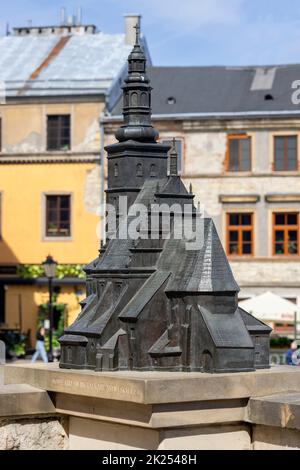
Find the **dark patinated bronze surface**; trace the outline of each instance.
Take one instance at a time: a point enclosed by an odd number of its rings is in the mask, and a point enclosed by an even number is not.
[[[60,368],[89,369],[98,371],[137,370],[196,371],[216,373],[248,371],[269,367],[269,340],[271,329],[238,307],[237,295],[239,291],[213,222],[211,218],[202,217],[193,202],[192,187],[188,192],[178,174],[176,150],[157,142],[158,134],[151,122],[151,87],[146,74],[146,61],[137,33],[137,40],[128,60],[128,73],[123,89],[123,105],[124,123],[116,133],[117,143],[106,148],[108,156],[108,177],[107,202],[116,208],[119,218],[119,224],[115,233],[107,232],[106,242],[100,251],[100,256],[85,268],[87,276],[87,297],[82,303],[82,312],[60,339],[62,350]],[[164,237],[163,229],[160,224],[155,237],[147,237],[141,230],[137,239],[120,237],[121,225],[130,222],[131,214],[121,220],[119,201],[121,196],[126,196],[129,208],[134,204],[142,204],[150,210],[155,204],[159,206],[159,216],[164,217],[163,203],[168,209],[175,204],[181,208],[188,207],[193,227],[197,226],[202,238],[201,246],[189,250],[185,239],[174,236],[178,221],[171,209],[171,229],[169,238]]]

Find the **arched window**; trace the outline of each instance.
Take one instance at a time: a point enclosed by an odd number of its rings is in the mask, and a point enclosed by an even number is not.
[[[143,176],[143,168],[141,163],[139,163],[138,165],[137,163],[136,170],[136,176],[141,177]]]
[[[127,93],[129,92],[125,93],[124,98],[124,106],[127,107],[129,106],[129,93]]]
[[[117,177],[119,176],[119,169],[118,164],[115,164],[114,167],[114,176]]]
[[[150,169],[150,177],[156,177],[156,168],[155,164],[151,164]]]
[[[202,366],[203,372],[212,373],[214,368],[213,362],[213,358],[211,353],[209,352],[211,351],[204,350],[202,356]]]
[[[138,106],[138,94],[135,92],[134,91],[131,95],[131,106]]]
[[[141,95],[141,106],[147,106],[148,104],[148,97],[147,93],[143,92]]]

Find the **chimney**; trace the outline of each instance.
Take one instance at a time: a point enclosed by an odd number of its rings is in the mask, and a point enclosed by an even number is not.
[[[79,25],[80,26],[82,22],[82,7],[78,7],[77,12],[77,25]]]
[[[63,27],[66,23],[66,8],[64,7],[61,8],[60,21],[60,22]]]
[[[138,23],[139,27],[141,23],[141,15],[137,14],[126,14],[125,17],[125,44],[133,46],[135,44],[136,32],[135,28],[134,28]]]
[[[67,25],[69,26],[73,26],[74,24],[74,15],[68,15],[67,18]]]

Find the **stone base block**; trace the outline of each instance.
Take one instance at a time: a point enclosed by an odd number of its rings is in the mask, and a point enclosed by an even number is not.
[[[242,450],[250,450],[251,446],[250,427],[242,424],[222,426],[210,426],[187,428],[181,428],[169,430],[155,430],[122,425],[115,423],[106,423],[89,419],[70,417],[69,426],[69,445],[71,450],[174,450]]]
[[[21,416],[56,414],[56,409],[48,394],[45,390],[38,389],[26,384],[14,384],[12,385],[6,385],[0,386],[0,417]]]
[[[257,425],[253,427],[253,450],[300,450],[300,431],[290,429],[275,427]]]
[[[0,450],[63,450],[68,448],[68,437],[61,420],[54,418],[43,419],[37,418],[32,419],[16,420],[0,420]]]
[[[80,450],[124,450],[128,449],[163,450],[242,450],[283,447],[296,448],[296,443],[300,441],[296,424],[298,413],[296,407],[300,390],[300,368],[290,367],[274,367],[270,369],[246,373],[212,375],[199,373],[151,373],[131,372],[101,373],[58,369],[57,364],[30,364],[26,365],[6,365],[5,370],[5,381],[10,384],[23,383],[42,390],[50,397],[59,421],[61,416],[68,420],[69,449]],[[293,423],[294,430],[286,429],[282,431],[283,410],[285,410],[285,425]],[[293,410],[293,420],[287,410]],[[59,432],[56,437],[57,442],[61,442]]]

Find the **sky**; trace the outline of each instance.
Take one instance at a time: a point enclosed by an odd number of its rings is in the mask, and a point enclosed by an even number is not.
[[[83,10],[83,22],[95,24],[102,31],[108,33],[119,33],[124,31],[124,13],[140,13],[142,17],[142,31],[147,40],[154,65],[262,65],[300,63],[300,0],[127,0],[0,0],[0,34],[5,34],[7,21],[10,26],[26,26],[31,19],[33,25],[58,24],[60,16],[60,8],[65,6],[69,14],[74,14],[80,5]]]

